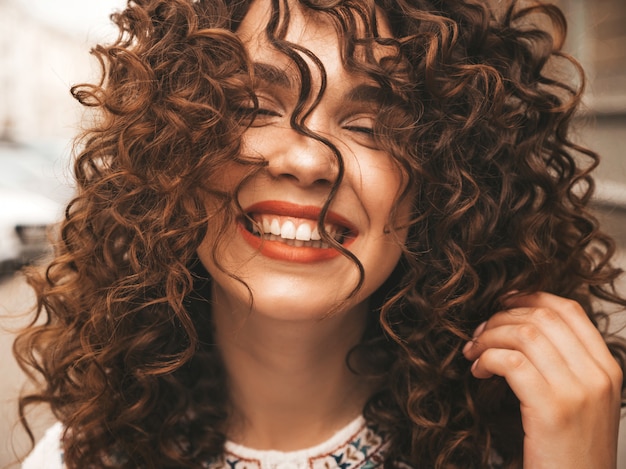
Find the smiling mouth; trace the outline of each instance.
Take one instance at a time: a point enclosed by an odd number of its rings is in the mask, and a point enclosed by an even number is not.
[[[318,228],[316,220],[262,213],[249,213],[243,224],[246,230],[253,235],[263,240],[279,242],[291,246],[325,249],[329,249],[330,245],[323,240]],[[341,246],[349,239],[354,238],[354,235],[350,229],[333,223],[324,223],[324,231]]]

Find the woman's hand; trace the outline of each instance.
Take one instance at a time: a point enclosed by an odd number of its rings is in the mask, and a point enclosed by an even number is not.
[[[466,345],[463,352],[467,359],[473,361],[472,372],[476,378],[487,378],[496,375],[504,377],[521,403],[522,424],[525,433],[524,446],[524,469],[558,468],[579,469],[615,469],[622,379],[621,369],[610,353],[602,337],[578,303],[545,292],[528,295],[513,295],[504,300],[505,310],[494,315],[488,321],[477,328],[473,340]]]

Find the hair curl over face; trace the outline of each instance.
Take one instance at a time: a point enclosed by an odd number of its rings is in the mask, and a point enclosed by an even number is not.
[[[498,310],[500,297],[508,291],[547,291],[579,301],[596,324],[606,317],[594,307],[596,299],[626,306],[612,286],[620,272],[609,263],[615,247],[586,208],[594,188],[590,172],[598,163],[597,155],[569,140],[569,127],[583,91],[552,73],[563,66],[582,76],[579,65],[560,50],[567,27],[559,9],[534,2],[491,11],[487,2],[434,0],[299,0],[307,12],[331,16],[344,42],[345,65],[369,74],[389,96],[376,124],[376,136],[406,177],[414,213],[402,258],[389,280],[374,295],[372,321],[361,344],[348,357],[355,372],[383,376],[385,385],[365,404],[364,415],[391,436],[386,467],[401,459],[419,467],[481,467],[494,448],[511,468],[520,465],[523,438],[517,400],[502,380],[476,381],[459,351],[476,326]],[[236,195],[218,190],[215,182],[233,161],[261,172],[264,163],[243,158],[238,145],[247,125],[231,104],[252,97],[250,60],[235,32],[247,9],[248,0],[130,0],[125,10],[112,16],[120,31],[115,43],[92,50],[102,65],[102,82],[73,88],[74,97],[95,110],[96,122],[83,136],[75,166],[78,193],[67,209],[56,257],[42,276],[31,271],[30,280],[40,300],[37,316],[15,343],[16,356],[24,368],[43,378],[41,391],[22,397],[19,408],[46,402],[65,426],[64,448],[67,467],[196,467],[222,452],[228,401],[224,370],[212,337],[208,292],[211,281],[196,260],[196,250],[212,223],[222,230],[238,215]],[[284,2],[273,0],[273,22],[266,30],[273,44],[292,59],[305,79],[309,70],[300,57],[309,52],[283,40],[288,19]],[[387,16],[395,39],[377,37],[375,6]],[[359,53],[375,42],[396,52],[382,59]],[[626,347],[607,336],[612,351],[624,368]],[[220,221],[205,210],[207,196],[218,202]],[[304,134],[309,131],[295,112],[291,124]],[[324,90],[307,90],[304,78],[300,102]]]

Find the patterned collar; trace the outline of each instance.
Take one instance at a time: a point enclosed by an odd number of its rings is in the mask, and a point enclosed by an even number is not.
[[[374,426],[368,424],[363,417],[360,416],[338,432],[328,440],[311,448],[289,452],[285,452],[270,450],[256,450],[231,442],[226,443],[223,455],[204,466],[208,469],[372,469],[381,467],[384,460],[384,454],[387,444],[384,436],[379,433]]]

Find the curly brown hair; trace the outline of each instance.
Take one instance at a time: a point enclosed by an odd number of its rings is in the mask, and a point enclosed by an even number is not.
[[[391,276],[373,296],[371,322],[362,341],[347,358],[354,372],[385,377],[383,386],[368,400],[363,414],[389,436],[388,469],[400,459],[418,467],[484,467],[493,449],[504,459],[506,467],[521,466],[523,436],[518,401],[502,379],[474,380],[460,351],[476,326],[496,312],[503,293],[547,291],[578,301],[599,328],[608,323],[596,300],[625,307],[626,301],[613,287],[621,271],[610,264],[615,245],[588,210],[598,155],[570,141],[571,122],[580,101],[584,80],[579,65],[561,50],[567,25],[558,8],[536,2],[491,9],[485,0],[299,0],[306,8],[331,17],[342,39],[346,66],[368,73],[388,95],[376,125],[376,137],[405,175],[414,213],[401,260]],[[67,209],[55,258],[42,275],[32,270],[29,281],[39,297],[36,319],[16,340],[14,353],[25,370],[44,379],[40,391],[21,397],[20,414],[28,432],[25,407],[46,402],[63,425],[66,467],[198,467],[223,451],[228,404],[225,374],[207,313],[211,280],[197,259],[196,251],[211,223],[221,232],[240,214],[235,193],[225,193],[212,184],[233,161],[259,171],[264,163],[241,156],[240,139],[253,116],[243,116],[232,104],[254,97],[249,59],[235,32],[248,7],[249,0],[130,0],[126,9],[112,16],[120,31],[116,42],[92,50],[103,68],[100,84],[73,87],[73,95],[84,105],[95,109],[94,122],[81,138],[75,168],[78,193]],[[273,45],[295,62],[303,80],[299,104],[304,105],[312,93],[307,64],[298,57],[308,52],[284,40],[285,3],[272,0],[272,19],[265,30]],[[387,16],[395,39],[377,36],[375,5]],[[611,352],[625,369],[626,345],[604,331]],[[385,58],[354,52],[375,43],[386,48]],[[220,221],[205,210],[206,196],[219,202]],[[295,115],[291,125],[322,142]],[[577,74],[578,86],[562,78],[564,68]],[[334,151],[340,170],[334,189],[341,183],[341,155]],[[349,258],[351,253],[334,243]]]

